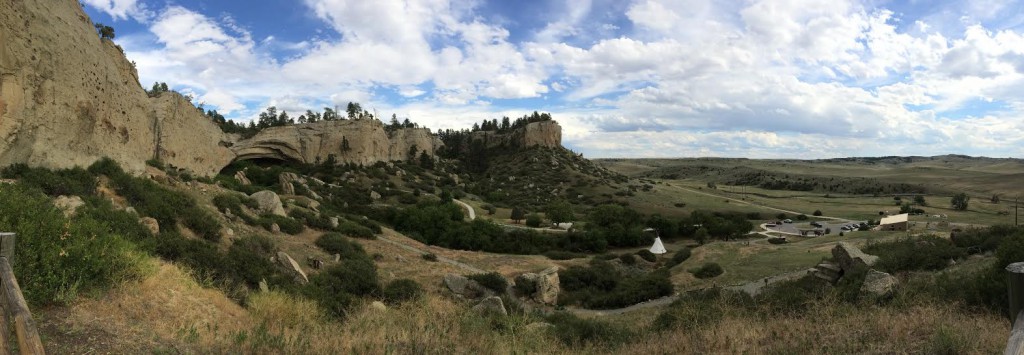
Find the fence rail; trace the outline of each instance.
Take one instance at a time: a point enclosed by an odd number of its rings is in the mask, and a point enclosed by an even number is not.
[[[23,354],[45,354],[40,337],[11,265],[14,257],[15,233],[0,233],[0,297],[0,312],[4,318],[0,322],[0,354],[12,354],[11,339],[11,324],[12,322],[18,353]]]

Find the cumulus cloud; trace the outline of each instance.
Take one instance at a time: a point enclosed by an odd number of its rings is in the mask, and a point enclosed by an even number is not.
[[[116,20],[124,20],[130,17],[140,21],[144,21],[153,16],[152,12],[148,10],[145,4],[139,3],[138,0],[82,0],[84,4],[88,5],[106,13]]]

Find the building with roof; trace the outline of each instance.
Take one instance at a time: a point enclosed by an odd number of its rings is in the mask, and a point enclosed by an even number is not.
[[[878,230],[885,231],[906,231],[908,228],[908,222],[909,214],[902,214],[884,217],[880,221]]]

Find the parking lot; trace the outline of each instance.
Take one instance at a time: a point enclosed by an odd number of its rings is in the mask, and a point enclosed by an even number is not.
[[[793,235],[801,235],[801,230],[815,230],[819,231],[823,234],[827,229],[833,235],[837,235],[841,232],[847,233],[856,231],[861,223],[866,223],[866,221],[849,221],[845,222],[833,221],[816,221],[820,226],[814,226],[810,224],[812,222],[799,222],[795,221],[792,223],[784,223],[780,224],[770,223],[761,226],[769,232],[776,232]],[[842,228],[845,226],[853,226],[856,225],[856,227],[845,230]],[[806,236],[815,236],[813,231]]]

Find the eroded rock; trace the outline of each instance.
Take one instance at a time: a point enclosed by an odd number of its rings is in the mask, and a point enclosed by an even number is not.
[[[250,197],[257,202],[259,214],[268,213],[281,216],[285,216],[286,214],[279,196],[274,191],[264,190],[252,194]]]

